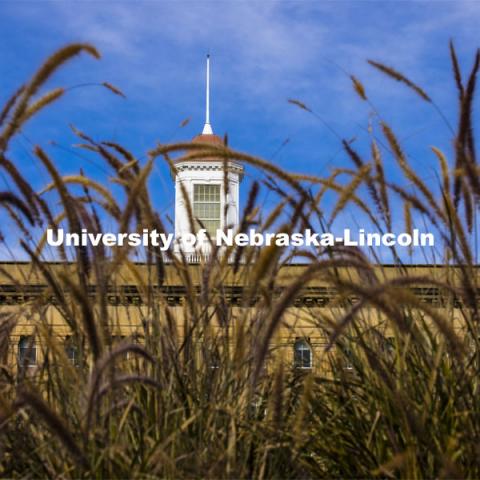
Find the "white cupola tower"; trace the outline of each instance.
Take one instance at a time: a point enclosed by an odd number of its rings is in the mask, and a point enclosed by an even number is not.
[[[175,224],[176,252],[182,250],[189,261],[197,261],[203,256],[207,256],[210,251],[210,246],[207,238],[202,238],[199,232],[202,227],[206,229],[214,242],[218,229],[223,230],[230,228],[237,232],[239,224],[239,188],[243,175],[243,167],[240,163],[229,160],[226,164],[222,157],[215,157],[189,160],[188,155],[174,160],[176,169],[175,182]],[[202,133],[194,138],[191,142],[215,146],[222,146],[223,142],[220,137],[214,134],[210,121],[210,56],[207,54],[206,71],[206,88],[205,123]],[[194,219],[194,224],[193,232],[189,219],[187,205],[189,199]],[[197,244],[193,246],[190,242],[192,233],[198,236]],[[225,177],[228,182],[228,189],[224,186]],[[184,196],[183,191],[188,197],[188,201]],[[228,171],[225,176],[225,165]]]

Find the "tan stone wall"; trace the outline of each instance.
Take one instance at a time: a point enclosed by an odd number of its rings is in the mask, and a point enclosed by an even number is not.
[[[13,366],[17,364],[18,344],[21,336],[34,334],[36,328],[51,328],[59,338],[63,339],[70,334],[69,328],[54,305],[49,304],[48,292],[39,293],[45,282],[29,263],[2,263],[0,267],[0,312],[4,317],[11,313],[15,313],[16,323],[10,335],[6,364]],[[319,276],[308,284],[297,305],[289,308],[273,341],[273,356],[287,365],[293,364],[293,345],[297,338],[306,338],[313,348],[313,368],[325,369],[329,358],[334,352],[326,354],[325,349],[329,339],[319,326],[334,325],[344,314],[346,306],[336,305],[328,284]],[[107,294],[113,303],[108,309],[114,335],[127,337],[138,333],[143,334],[142,320],[148,317],[147,308],[141,304],[142,286],[154,285],[154,270],[139,264],[136,275],[126,266],[119,271],[111,283],[117,289]],[[170,308],[176,321],[180,339],[183,331],[184,305],[184,293],[182,289],[182,282],[177,271],[167,265],[165,283],[156,294],[159,300]],[[408,268],[410,276],[433,276],[439,280],[445,280],[447,275],[455,277],[456,271],[450,268],[414,266]],[[422,291],[426,301],[431,302],[432,307],[439,308],[451,318],[456,326],[460,325],[461,312],[450,303],[440,305],[436,296]],[[297,278],[305,269],[304,264],[282,268],[277,279],[278,285],[284,285]],[[362,311],[361,316],[367,325],[381,327],[386,325],[385,319],[380,317],[377,310],[367,308]],[[232,327],[234,333],[236,319],[255,314],[255,306],[246,309],[231,305]],[[244,270],[234,277],[232,272],[223,283],[232,287],[241,287],[241,280],[250,273]],[[397,267],[378,267],[378,275],[389,279],[399,275]],[[195,285],[201,285],[201,270],[198,265],[190,265],[189,269]],[[52,269],[64,272],[71,275],[75,268],[73,264],[49,264]],[[352,279],[356,279],[356,272],[344,268],[339,274]],[[37,346],[37,363],[42,361],[42,350]],[[130,286],[136,286],[139,293],[129,294]],[[38,305],[33,309],[32,304]]]

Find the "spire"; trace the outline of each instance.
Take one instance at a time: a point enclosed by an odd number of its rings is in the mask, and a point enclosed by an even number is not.
[[[206,67],[206,111],[205,124],[203,129],[202,134],[210,135],[214,134],[210,122],[210,56],[211,55],[207,54]]]

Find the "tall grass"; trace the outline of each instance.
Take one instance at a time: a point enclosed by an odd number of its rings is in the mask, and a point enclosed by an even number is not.
[[[289,173],[263,159],[222,146],[188,143],[161,145],[150,151],[145,164],[119,144],[101,142],[75,129],[83,147],[101,157],[126,195],[122,203],[110,193],[111,188],[83,175],[64,177],[49,154],[38,145],[33,151],[52,180],[42,193],[35,192],[10,154],[9,144],[28,121],[64,93],[57,89],[37,99],[36,95],[53,72],[81,51],[99,57],[91,45],[70,45],[50,57],[30,82],[16,92],[0,114],[0,166],[13,188],[0,194],[0,204],[12,220],[31,263],[14,273],[2,265],[2,282],[23,285],[37,282],[48,286],[42,294],[2,313],[0,335],[5,362],[1,368],[0,443],[2,477],[119,478],[316,478],[321,477],[478,478],[480,474],[480,431],[478,275],[473,247],[480,186],[472,123],[472,110],[479,55],[467,80],[462,78],[453,46],[450,53],[459,94],[459,120],[455,138],[455,158],[450,161],[439,149],[432,150],[439,162],[439,188],[430,189],[411,165],[391,127],[378,118],[379,135],[372,138],[370,158],[364,158],[347,142],[342,143],[353,168],[334,171],[326,178]],[[193,159],[213,157],[240,161],[266,174],[264,184],[252,184],[240,228],[291,233],[311,226],[329,228],[346,209],[358,209],[380,231],[390,231],[393,217],[404,211],[406,228],[424,224],[434,228],[444,248],[442,268],[408,268],[393,248],[396,268],[385,268],[360,249],[341,247],[287,250],[281,247],[216,249],[198,265],[188,265],[184,256],[147,249],[144,264],[132,263],[130,250],[123,246],[107,252],[101,246],[54,252],[63,263],[46,262],[45,237],[33,242],[27,234],[30,230],[62,225],[71,232],[101,232],[107,219],[121,231],[166,230],[165,222],[153,207],[147,181],[156,162],[166,161],[174,171],[173,155],[180,153]],[[34,370],[18,365],[5,352],[13,333],[26,325],[36,336],[43,360]],[[296,328],[322,343],[314,352],[321,369],[293,370],[285,331],[295,338]],[[333,292],[326,307],[307,308],[298,305],[310,285],[325,285]],[[425,90],[392,68],[372,60],[371,64],[420,96],[420,101],[433,102]],[[111,307],[123,284],[139,288],[128,306]],[[270,189],[279,201],[269,213],[260,211],[259,188]],[[403,177],[394,182],[385,174],[385,151],[396,161]],[[437,288],[441,308],[420,299],[414,289]],[[65,335],[78,354],[76,365],[68,359],[64,344]],[[354,88],[363,101],[370,101],[361,82],[353,76]],[[119,340],[121,322],[134,325],[128,337]],[[308,114],[314,112],[302,102],[293,101]],[[288,266],[294,258],[304,260],[301,267]],[[61,214],[53,214],[55,202],[61,202]],[[179,294],[168,289],[172,285],[182,288]]]

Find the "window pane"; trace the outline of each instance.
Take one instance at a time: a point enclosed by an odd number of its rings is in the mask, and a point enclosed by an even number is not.
[[[220,185],[198,184],[194,184],[194,201],[205,202],[220,202]]]
[[[304,368],[310,368],[311,366],[311,352],[309,349],[303,351],[302,366]]]
[[[220,218],[220,203],[206,203],[194,202],[194,216],[202,220],[205,219],[215,219]]]

